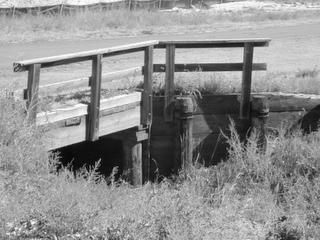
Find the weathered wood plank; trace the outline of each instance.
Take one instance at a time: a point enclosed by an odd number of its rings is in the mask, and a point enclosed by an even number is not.
[[[38,91],[39,87],[40,75],[41,64],[34,64],[29,67],[28,72],[27,92],[27,101],[28,117],[28,121],[33,124],[36,120],[37,111],[38,103]]]
[[[268,46],[271,39],[262,39],[256,38],[258,39],[227,39],[205,40],[176,40],[160,41],[156,48],[164,48],[169,44],[173,44],[178,48],[222,48],[243,47],[247,43],[252,43],[254,47],[263,47]]]
[[[38,113],[36,122],[39,126],[43,125],[57,122],[72,118],[83,116],[88,114],[88,106],[85,104],[77,104],[73,106],[63,107],[56,109],[52,111]],[[126,110],[131,109],[127,107],[129,104],[133,108],[141,105],[141,92],[134,92],[129,94],[116,96],[109,98],[100,100],[100,110],[101,116],[110,114],[122,111],[122,107],[124,106]]]
[[[188,97],[179,97],[176,101],[176,108],[178,112],[178,124],[177,124],[179,129],[177,138],[178,137],[180,145],[180,151],[181,167],[184,171],[186,175],[188,170],[189,171],[192,165],[193,157],[193,120],[193,112],[194,108],[192,98]]]
[[[44,68],[61,65],[84,61],[93,59],[94,56],[98,55],[102,55],[103,57],[135,52],[138,51],[144,50],[145,47],[157,45],[159,41],[153,40],[148,41],[113,47],[80,52],[60,55],[56,56],[41,58],[34,59],[16,62],[13,64],[14,72],[26,71],[28,67],[33,64],[41,64],[43,69]]]
[[[152,87],[153,63],[153,46],[150,46],[145,49],[144,58],[144,72],[143,70],[144,76],[144,80],[143,89],[144,89],[142,97],[142,110],[141,123],[144,125],[150,125],[152,122],[152,95],[153,95],[152,91]]]
[[[102,64],[102,55],[98,55],[93,58],[92,65],[92,75],[90,83],[91,83],[91,88],[90,103],[88,111],[88,116],[87,137],[88,135],[87,140],[92,141],[96,141],[99,137],[99,120],[100,106],[101,86]]]
[[[86,139],[86,125],[87,120],[85,116],[82,116],[79,125],[66,126],[64,121],[57,122],[49,125],[49,129],[46,133],[46,145],[49,151],[51,150],[66,146],[85,141]],[[99,136],[103,136],[135,127],[140,126],[140,115],[141,107],[138,107],[122,112],[115,113],[111,115],[100,117],[100,127]]]
[[[242,83],[241,95],[240,110],[240,118],[243,119],[249,119],[250,117],[250,104],[251,88],[252,72],[253,52],[253,47],[254,47],[252,43],[245,43],[243,58],[243,62]]]
[[[305,94],[283,93],[279,92],[275,93],[271,93],[267,92],[268,93],[257,93],[259,94],[254,93],[251,95],[260,95],[264,96],[268,99],[270,110],[270,111],[275,112],[306,111],[310,110],[316,106],[320,104],[320,97],[319,95],[309,94]]]
[[[173,120],[173,113],[174,107],[173,109],[174,99],[174,93],[175,87],[174,83],[175,63],[175,45],[173,44],[168,44],[166,47],[166,61],[165,66],[166,64],[165,79],[165,96],[164,115],[165,121],[169,122]]]
[[[242,71],[243,69],[243,63],[189,63],[187,64],[175,64],[175,72],[196,72],[194,71],[201,72],[211,72],[232,71]],[[252,67],[253,72],[254,71],[262,71],[267,70],[267,64],[265,63],[254,63]],[[165,64],[154,64],[154,72],[166,72],[167,68]]]
[[[102,117],[101,116],[100,121],[99,136],[103,136],[106,135],[120,131],[122,131],[130,128],[137,127],[141,124],[141,107],[139,106],[132,109],[125,111]]]

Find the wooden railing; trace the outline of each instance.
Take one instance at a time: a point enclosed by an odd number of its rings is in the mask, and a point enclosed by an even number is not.
[[[165,104],[164,115],[166,121],[173,121],[173,107],[175,98],[174,93],[174,78],[175,72],[189,72],[200,71],[204,72],[227,71],[242,71],[242,85],[240,111],[240,119],[249,119],[250,115],[250,102],[252,71],[257,71],[266,70],[267,67],[265,63],[253,63],[253,55],[254,47],[263,47],[269,45],[270,39],[238,39],[236,40],[210,40],[188,41],[150,41],[108,48],[49,57],[22,61],[14,63],[14,72],[28,71],[28,85],[23,94],[27,102],[27,106],[29,110],[29,119],[33,123],[36,119],[39,92],[49,89],[54,90],[67,86],[77,86],[87,82],[91,90],[91,99],[88,108],[88,116],[87,139],[91,141],[98,139],[101,82],[109,80],[116,76],[122,76],[143,73],[144,79],[141,121],[142,125],[148,126],[152,121],[152,76],[153,72],[165,72]],[[175,48],[244,48],[243,61],[239,63],[201,63],[175,64]],[[81,62],[84,61],[92,61],[92,72],[91,77],[78,79],[57,83],[41,86],[39,85],[41,68],[45,68],[73,63]],[[102,75],[102,58],[129,53],[137,52],[144,51],[144,66]],[[153,64],[153,48],[165,49],[166,53],[166,60],[165,64]]]
[[[186,72],[199,70],[203,72],[228,71],[242,71],[242,89],[241,94],[240,117],[242,119],[249,119],[250,115],[250,99],[251,89],[252,71],[257,71],[266,70],[267,66],[265,63],[257,63],[253,64],[253,53],[254,47],[264,47],[269,45],[270,39],[238,39],[234,40],[210,40],[188,41],[160,41],[156,48],[166,48],[166,64],[164,65],[160,64],[154,65],[154,72],[166,72],[165,85],[165,108],[164,115],[166,121],[173,121],[173,114],[172,107],[174,100],[174,72]],[[175,64],[175,48],[244,48],[243,59],[243,63],[205,63],[197,64],[199,63],[185,64]]]
[[[36,120],[38,100],[40,76],[40,69],[84,61],[92,61],[92,76],[88,79],[91,91],[88,113],[87,140],[93,141],[98,139],[99,123],[100,98],[102,75],[102,58],[107,57],[141,51],[144,51],[144,63],[143,72],[144,78],[142,104],[142,108],[141,121],[142,125],[149,125],[152,120],[152,84],[153,62],[153,47],[158,44],[158,41],[148,41],[132,44],[108,48],[62,55],[16,62],[13,66],[15,72],[28,71],[28,84],[24,96],[27,101],[27,107],[29,110],[29,119],[32,123]]]

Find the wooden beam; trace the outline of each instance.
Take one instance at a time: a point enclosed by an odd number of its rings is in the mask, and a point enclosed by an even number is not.
[[[175,72],[196,72],[194,71],[203,72],[209,72],[230,71],[242,71],[243,69],[243,63],[189,63],[187,64],[175,64]],[[254,63],[252,67],[253,72],[254,71],[262,71],[267,70],[267,64],[265,63]],[[165,64],[154,64],[154,72],[166,72],[167,68]]]
[[[220,39],[210,40],[212,39],[204,40],[178,40],[160,41],[156,48],[166,48],[167,45],[173,44],[178,48],[228,48],[239,47],[243,47],[248,43],[252,44],[255,47],[263,47],[268,46],[271,39],[262,39],[259,38],[255,39]]]
[[[254,96],[252,97],[251,108],[251,123],[253,130],[257,135],[257,144],[259,149],[263,152],[267,151],[266,150],[267,141],[266,136],[266,127],[267,121],[269,114],[269,105],[267,97],[263,96]]]
[[[87,139],[87,140],[92,141],[96,141],[99,137],[99,121],[100,99],[101,84],[102,66],[102,56],[101,54],[94,57],[92,63],[91,93],[91,97],[88,114]]]
[[[88,60],[92,60],[96,55],[100,55],[104,57],[135,52],[143,50],[147,47],[156,45],[159,41],[153,40],[149,41],[118,46],[114,47],[98,49],[94,50],[74,53],[55,56],[50,57],[40,58],[16,62],[13,64],[14,72],[26,71],[30,65],[35,64],[41,64],[43,69],[44,68],[61,65],[84,61]]]
[[[244,49],[243,62],[242,83],[241,95],[240,108],[240,119],[244,119],[248,120],[250,117],[250,104],[251,88],[252,72],[253,52],[253,44],[251,43],[246,43]]]
[[[192,165],[193,157],[193,121],[192,123],[193,116],[193,112],[194,108],[192,98],[190,97],[181,97],[177,98],[176,106],[178,113],[178,120],[179,136],[177,136],[180,140],[180,155],[182,166],[182,171],[183,169],[186,175],[188,171]]]
[[[141,122],[143,125],[147,125],[149,126],[152,122],[152,85],[153,65],[153,46],[150,46],[145,48],[144,57],[144,72],[143,70],[144,76],[144,81],[143,88],[144,88],[142,100],[142,113]]]
[[[175,63],[175,45],[173,44],[169,44],[167,45],[166,46],[166,55],[165,76],[165,99],[164,114],[164,118],[166,122],[170,122],[173,121],[173,115],[174,93],[175,87],[174,83]]]
[[[33,64],[29,67],[28,72],[27,95],[27,101],[28,117],[28,121],[31,123],[35,123],[36,119],[38,103],[38,91],[39,87],[40,75],[41,64]]]

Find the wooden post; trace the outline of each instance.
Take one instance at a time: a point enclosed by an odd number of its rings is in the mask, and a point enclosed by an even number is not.
[[[168,44],[166,47],[166,62],[165,83],[165,99],[164,114],[164,118],[166,122],[170,122],[173,121],[173,114],[174,108],[173,110],[174,98],[174,92],[175,88],[174,83],[175,63],[175,45],[173,44]]]
[[[90,82],[91,92],[91,96],[89,108],[88,113],[87,134],[87,140],[92,141],[96,141],[99,137],[99,121],[100,99],[101,82],[102,68],[102,55],[100,54],[95,56],[94,55],[92,62],[92,74]]]
[[[269,105],[267,97],[263,96],[253,96],[251,106],[251,121],[252,127],[256,132],[258,135],[258,147],[263,153],[266,149],[266,124],[269,114]]]
[[[129,134],[124,136],[123,144],[124,152],[124,171],[127,172],[127,179],[131,184],[136,185],[141,185],[145,182],[149,180],[149,162],[145,155],[146,151],[144,149],[145,147],[149,147],[146,140],[148,140],[149,136],[148,132],[146,130],[142,130],[138,128],[138,130],[128,130]]]
[[[144,53],[144,87],[142,103],[142,112],[141,121],[143,125],[148,126],[152,123],[152,85],[153,65],[153,46],[149,46],[145,48]]]
[[[252,72],[253,52],[253,43],[245,43],[244,46],[243,66],[242,77],[242,88],[241,92],[240,113],[240,119],[246,120],[250,119],[250,104],[251,86]]]
[[[29,67],[28,72],[27,94],[27,101],[28,117],[28,121],[31,123],[35,123],[36,119],[38,103],[38,91],[39,87],[40,75],[41,64],[34,64]]]
[[[193,156],[192,151],[193,153],[193,130],[192,126],[193,112],[193,102],[191,97],[178,97],[176,103],[176,107],[178,111],[178,124],[180,144],[180,151],[181,167],[184,171],[186,173],[190,168],[192,164]]]

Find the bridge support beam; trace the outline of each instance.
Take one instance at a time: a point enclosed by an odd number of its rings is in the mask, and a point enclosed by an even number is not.
[[[149,180],[149,167],[150,169],[148,142],[149,135],[147,129],[137,129],[135,130],[130,130],[127,135],[126,133],[123,137],[124,162],[123,166],[124,170],[124,174],[127,176],[127,180],[133,185],[141,185]]]

